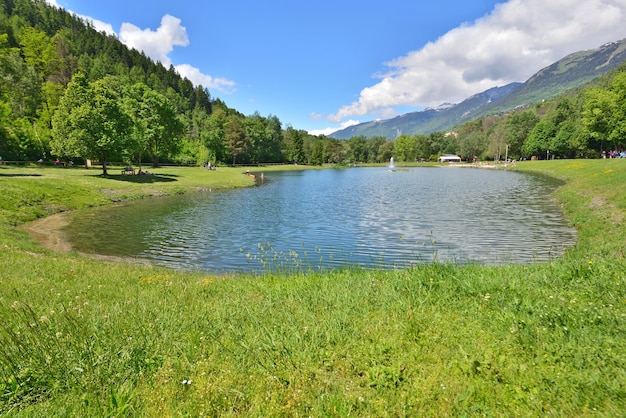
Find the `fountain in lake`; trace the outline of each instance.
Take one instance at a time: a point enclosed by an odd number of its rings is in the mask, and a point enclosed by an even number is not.
[[[392,169],[396,168],[395,167],[394,162],[394,158],[392,157],[391,156],[389,168]]]

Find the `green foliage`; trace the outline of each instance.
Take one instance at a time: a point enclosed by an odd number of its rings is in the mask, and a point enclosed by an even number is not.
[[[539,122],[539,118],[533,111],[528,110],[521,112],[515,112],[509,116],[504,124],[504,138],[505,144],[508,144],[510,153],[513,157],[519,159],[522,155],[522,147],[535,125]]]
[[[176,153],[180,146],[184,127],[169,100],[164,96],[152,90],[142,83],[138,83],[126,89],[125,95],[125,112],[130,114],[133,121],[133,141],[125,145],[125,151],[138,156],[139,161],[144,152],[148,152],[152,159],[154,168],[158,166],[159,156],[170,156]]]
[[[251,145],[250,140],[246,135],[245,129],[241,117],[237,115],[234,114],[227,116],[224,134],[225,143],[232,157],[232,164],[236,165],[237,157],[249,151]]]
[[[286,148],[285,155],[288,161],[297,163],[301,163],[306,161],[306,156],[304,146],[305,138],[307,135],[306,131],[297,130],[290,126],[289,126],[284,133],[285,144]]]
[[[543,120],[536,124],[522,147],[522,153],[525,155],[542,155],[550,150],[551,138],[553,138],[556,132],[556,128],[552,122],[548,120]]]
[[[107,174],[107,163],[109,156],[115,156],[122,152],[127,146],[127,140],[131,131],[131,118],[122,110],[120,97],[116,90],[116,84],[113,78],[107,78],[88,84],[84,76],[77,74],[68,86],[53,120],[53,139],[51,144],[54,154],[70,157],[80,157],[86,159],[97,159],[102,163],[104,176]]]
[[[417,156],[417,141],[415,136],[401,135],[394,142],[394,154],[398,162],[412,162],[416,160]]]
[[[368,161],[368,156],[367,141],[365,137],[362,136],[352,137],[352,138],[348,140],[348,158],[349,162],[354,163],[360,163]]]
[[[609,142],[613,146],[622,142],[626,136],[626,70],[615,75],[610,86],[606,89],[600,87],[589,89],[586,94],[586,100],[584,105],[583,120],[586,129],[593,138]]]

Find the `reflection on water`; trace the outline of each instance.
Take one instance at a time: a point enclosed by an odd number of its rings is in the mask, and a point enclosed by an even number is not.
[[[493,264],[547,260],[560,255],[565,247],[575,243],[575,231],[567,226],[557,205],[548,195],[557,186],[545,178],[512,172],[453,168],[419,168],[393,172],[385,168],[354,168],[342,170],[317,170],[266,174],[264,184],[247,189],[144,200],[114,208],[105,208],[75,213],[67,231],[75,248],[81,251],[101,254],[136,257],[179,268],[201,269],[215,272],[280,269],[319,270],[349,265],[390,268],[437,260]]]

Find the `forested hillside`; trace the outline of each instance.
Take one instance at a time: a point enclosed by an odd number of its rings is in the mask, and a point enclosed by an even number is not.
[[[204,162],[252,163],[303,160],[302,141],[307,132],[288,129],[285,133],[277,116],[264,117],[258,114],[244,116],[218,99],[213,99],[207,89],[181,77],[172,66],[167,68],[138,51],[129,49],[113,36],[98,32],[88,23],[62,9],[53,8],[42,0],[1,0],[0,6],[0,155],[4,161],[29,161],[63,159],[87,159],[135,162],[140,158],[157,164],[161,161],[192,164]]]
[[[284,127],[278,116],[244,115],[212,96],[208,90],[179,75],[173,66],[167,68],[138,51],[129,49],[115,37],[97,31],[88,23],[62,9],[51,7],[42,0],[0,0],[0,155],[3,161],[41,161],[45,163],[59,160],[81,163],[88,159],[101,163],[106,173],[106,163],[142,164],[201,164],[208,161],[214,164],[254,164],[277,163],[325,164],[386,163],[392,156],[399,162],[434,160],[442,153],[459,154],[465,159],[539,158],[566,158],[599,157],[603,151],[622,150],[626,141],[626,67],[622,65],[586,87],[571,91],[552,100],[514,111],[473,120],[448,132],[436,132],[425,135],[402,135],[392,141],[382,135],[373,137],[355,136],[345,140],[314,136],[290,126]]]

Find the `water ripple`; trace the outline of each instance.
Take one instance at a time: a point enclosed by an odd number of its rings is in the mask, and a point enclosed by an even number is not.
[[[349,265],[384,268],[403,267],[416,263],[438,261],[475,262],[489,264],[541,261],[558,256],[575,241],[575,231],[567,226],[558,206],[549,195],[557,185],[545,178],[512,172],[466,169],[422,168],[393,173],[383,169],[328,170],[266,174],[264,185],[247,189],[136,202],[122,207],[95,210],[75,216],[68,231],[74,246],[88,252],[139,257],[173,267],[216,271],[259,270],[276,268],[323,269]]]

